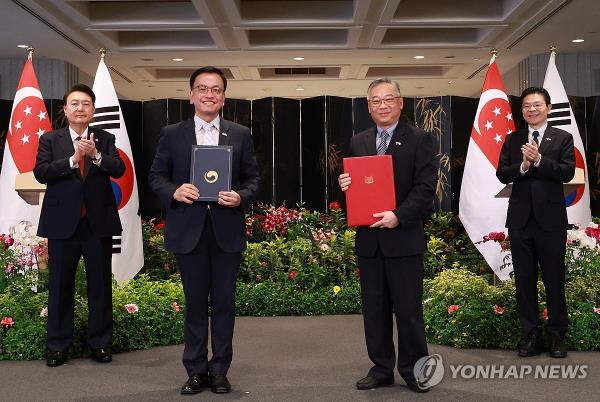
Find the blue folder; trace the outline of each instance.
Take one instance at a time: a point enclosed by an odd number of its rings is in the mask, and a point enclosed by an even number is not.
[[[191,155],[190,182],[199,189],[200,196],[197,201],[217,201],[219,191],[231,191],[232,146],[227,146],[193,145]]]

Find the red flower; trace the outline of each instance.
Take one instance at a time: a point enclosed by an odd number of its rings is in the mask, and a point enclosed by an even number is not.
[[[354,272],[356,279],[360,279],[360,268],[358,267],[356,267],[354,271]]]
[[[291,281],[294,281],[296,276],[296,272],[295,271],[291,271],[289,274],[289,277]]]
[[[139,310],[139,309],[137,305],[137,304],[130,303],[132,304],[125,304],[124,306],[126,309],[128,313],[133,314],[137,313]]]
[[[459,306],[455,304],[448,306],[448,314],[451,314],[458,310],[459,310]]]
[[[165,223],[163,222],[161,222],[159,223],[154,226],[155,231],[156,230],[163,230],[165,226]]]
[[[335,201],[331,202],[330,201],[329,208],[331,210],[337,210],[341,209],[341,204],[339,202]]]
[[[14,325],[14,321],[12,317],[6,316],[0,322],[0,326],[2,326],[6,328],[9,328],[13,326]]]
[[[544,320],[548,320],[548,312],[547,308],[544,308],[543,312],[543,316]]]
[[[505,307],[494,305],[494,310],[495,314],[502,315],[505,311]]]

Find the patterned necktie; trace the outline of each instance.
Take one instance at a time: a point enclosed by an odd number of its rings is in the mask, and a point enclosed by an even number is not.
[[[383,130],[380,135],[380,140],[379,144],[377,148],[377,155],[384,155],[387,149],[387,140],[389,136],[388,132],[385,130]]]
[[[213,127],[215,127],[211,124],[206,124],[208,125],[203,126],[203,144],[206,145],[216,145],[213,140]]]
[[[537,146],[539,147],[539,133],[538,131],[534,131],[532,134],[532,136]]]

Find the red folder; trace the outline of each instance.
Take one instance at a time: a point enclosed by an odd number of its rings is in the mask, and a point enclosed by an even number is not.
[[[351,184],[346,192],[347,220],[349,226],[369,226],[381,219],[371,216],[375,213],[393,210],[396,206],[392,159],[392,155],[383,155],[379,156],[372,156],[343,158],[344,173],[349,173],[352,180]]]

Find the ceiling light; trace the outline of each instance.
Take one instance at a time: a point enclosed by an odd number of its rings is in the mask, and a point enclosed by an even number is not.
[[[305,60],[305,58],[300,56],[296,57],[293,57],[293,60],[297,61],[301,61]]]
[[[184,59],[182,58],[172,58],[172,61],[179,62],[184,61]]]
[[[454,82],[450,80],[449,82],[448,80],[448,84],[452,84]]]
[[[297,91],[304,91],[304,89],[302,85],[301,84],[297,84],[299,85],[294,89]]]
[[[16,46],[19,48],[21,48],[26,49],[30,46],[25,44],[21,44]]]
[[[417,55],[412,57],[415,59],[423,59],[426,57],[422,55]]]
[[[573,43],[579,43],[584,42],[584,39],[579,38],[577,39],[572,40]]]
[[[455,58],[457,56],[451,55],[447,55],[449,56],[444,56],[444,58],[449,59]]]
[[[417,86],[414,88],[419,89],[424,89],[424,86]]]

